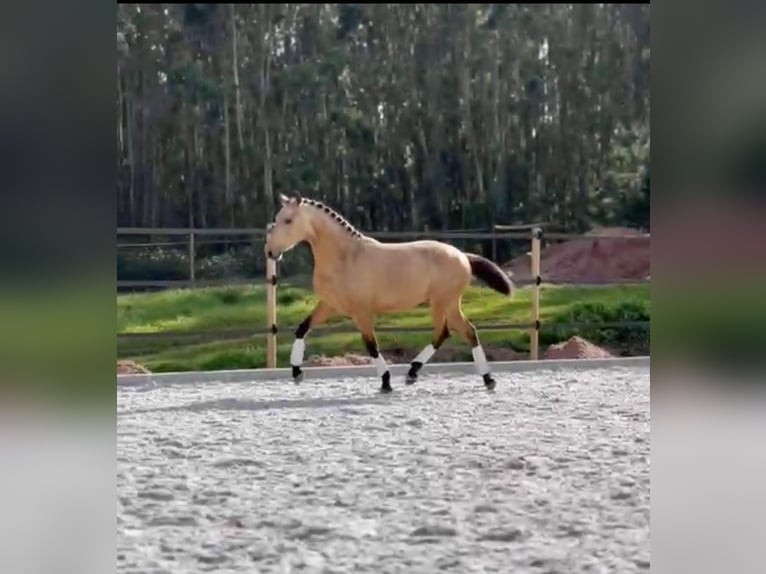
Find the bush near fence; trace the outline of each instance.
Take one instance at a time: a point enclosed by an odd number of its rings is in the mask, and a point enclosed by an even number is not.
[[[159,247],[124,249],[117,252],[117,276],[119,280],[130,281],[180,281],[189,279],[189,257],[187,249]],[[265,258],[262,245],[232,248],[224,252],[195,256],[195,275],[197,280],[218,280],[248,278],[261,280],[265,272]],[[310,250],[303,246],[297,246],[291,256],[280,261],[280,275],[285,277],[311,272],[313,259]]]
[[[541,344],[548,345],[567,340],[573,336],[579,336],[593,343],[605,346],[617,351],[633,354],[649,354],[649,333],[650,310],[648,301],[628,301],[610,305],[599,303],[585,303],[577,304],[547,320],[545,326],[540,335]],[[588,326],[579,327],[559,326],[557,324],[577,323],[588,323]],[[621,326],[610,326],[622,322],[629,323],[647,321],[647,325],[628,324]]]

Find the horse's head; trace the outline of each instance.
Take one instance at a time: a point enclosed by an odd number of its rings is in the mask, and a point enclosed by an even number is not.
[[[268,256],[275,259],[279,259],[283,253],[291,249],[297,244],[307,239],[311,230],[309,219],[305,209],[302,209],[302,200],[299,196],[290,198],[280,194],[282,207],[276,215],[274,223],[270,224],[268,228],[265,250]]]

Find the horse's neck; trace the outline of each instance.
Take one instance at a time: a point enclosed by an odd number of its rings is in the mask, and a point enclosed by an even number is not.
[[[315,270],[319,271],[328,270],[332,270],[342,265],[353,248],[355,240],[347,231],[329,221],[321,221],[316,224],[313,236],[309,241],[313,253],[315,264]]]

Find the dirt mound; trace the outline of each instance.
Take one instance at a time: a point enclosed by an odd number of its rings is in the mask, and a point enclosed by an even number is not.
[[[573,336],[568,341],[552,345],[547,349],[543,355],[543,359],[589,359],[610,358],[614,356],[611,353],[597,346],[578,336]]]
[[[117,375],[142,374],[146,374],[151,372],[143,366],[133,361],[129,360],[117,360]]]
[[[628,228],[598,228],[589,232],[587,237],[551,245],[541,252],[541,272],[544,281],[589,282],[624,280],[644,280],[650,276],[650,236]],[[507,271],[511,271],[515,279],[531,280],[531,261],[529,253],[514,259],[502,267]]]

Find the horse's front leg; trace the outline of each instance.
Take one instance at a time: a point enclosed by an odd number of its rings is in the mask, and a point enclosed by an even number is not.
[[[303,378],[303,373],[301,368],[304,360],[305,346],[305,337],[311,329],[320,325],[325,322],[336,313],[330,306],[320,300],[310,315],[300,324],[295,333],[295,339],[291,350],[290,361],[293,378],[296,383],[300,383]]]
[[[361,317],[354,317],[354,320],[362,335],[363,340],[369,354],[373,358],[377,373],[381,378],[382,384],[380,390],[383,393],[390,393],[392,389],[390,382],[390,373],[387,365],[382,355],[379,351],[378,343],[374,329],[374,319],[368,315]]]

